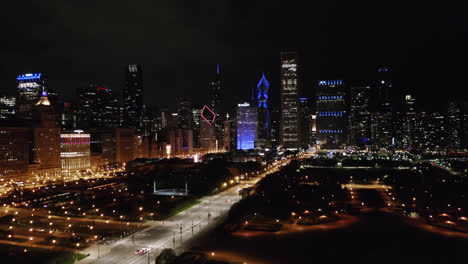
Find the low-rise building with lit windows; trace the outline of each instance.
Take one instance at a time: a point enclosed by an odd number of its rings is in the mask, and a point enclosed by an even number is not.
[[[90,141],[90,134],[86,134],[79,130],[73,131],[66,131],[61,134],[61,164],[62,172],[63,176],[69,176],[78,175],[79,173],[91,169]]]

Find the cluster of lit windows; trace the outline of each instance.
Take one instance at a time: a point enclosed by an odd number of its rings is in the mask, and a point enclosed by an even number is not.
[[[343,130],[319,130],[319,133],[343,133]]]
[[[62,137],[61,140],[61,144],[64,145],[75,145],[90,144],[90,138],[88,137],[67,137],[69,138]]]
[[[341,85],[343,84],[342,80],[326,80],[322,81],[319,81],[319,85]]]
[[[343,96],[319,96],[320,101],[321,100],[334,99],[343,99]]]
[[[343,111],[336,111],[332,112],[320,112],[319,111],[318,116],[343,116]]]

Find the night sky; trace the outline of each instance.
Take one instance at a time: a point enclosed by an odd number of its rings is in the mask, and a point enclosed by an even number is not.
[[[197,104],[207,103],[208,88],[216,73],[216,64],[220,63],[227,104],[233,104],[250,97],[250,90],[265,72],[275,94],[279,89],[279,51],[284,50],[296,50],[300,52],[302,96],[311,96],[318,79],[366,80],[381,66],[389,66],[393,76],[394,98],[410,90],[415,92],[418,103],[430,110],[442,110],[447,99],[468,99],[466,76],[468,71],[468,17],[464,6],[441,1],[280,1],[226,1],[222,0],[184,1],[62,0],[31,1],[10,1],[3,3],[0,12],[0,88],[13,96],[18,73],[41,72],[48,75],[49,86],[59,91],[65,99],[73,99],[76,88],[95,82],[120,92],[124,84],[124,65],[131,63],[142,64],[144,71],[144,99],[146,104],[175,106],[177,96],[191,96]]]

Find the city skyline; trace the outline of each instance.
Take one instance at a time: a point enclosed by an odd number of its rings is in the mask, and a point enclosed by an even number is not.
[[[467,261],[468,223],[468,94],[464,89],[468,44],[466,8],[444,3],[357,1],[226,1],[214,0],[194,1],[53,0],[5,3],[0,11],[0,115],[0,263],[57,264],[112,264],[357,263],[462,263]]]

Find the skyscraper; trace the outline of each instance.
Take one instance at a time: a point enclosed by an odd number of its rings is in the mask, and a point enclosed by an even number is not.
[[[196,148],[200,148],[201,146],[200,130],[201,126],[200,124],[201,122],[201,108],[197,107],[194,107],[192,110],[193,130],[193,147]]]
[[[252,106],[248,103],[237,104],[237,149],[247,150],[255,148],[255,140],[257,136],[257,108]]]
[[[178,105],[177,109],[178,115],[178,126],[183,129],[193,129],[193,122],[192,107],[192,103],[191,99],[182,97],[178,99]]]
[[[269,98],[269,91],[270,85],[264,75],[263,73],[261,78],[257,85],[256,94],[254,98],[254,103],[257,108],[257,135],[255,143],[255,148],[263,148],[270,147],[270,121]]]
[[[126,85],[123,92],[123,126],[126,127],[135,129],[140,132],[142,127],[143,99],[143,78],[142,67],[136,64],[132,64],[127,66],[126,71]]]
[[[465,149],[468,149],[468,102],[449,102],[447,112],[447,119],[448,145],[451,152],[465,151]]]
[[[18,179],[16,176],[27,173],[32,153],[30,145],[32,141],[31,138],[31,132],[29,127],[24,125],[20,122],[9,120],[9,122],[3,120],[0,124],[0,146],[0,174],[4,180],[8,178],[5,176],[11,175]]]
[[[355,87],[351,87],[350,92],[350,101],[351,105],[350,110],[350,143],[358,149],[365,149],[369,146],[371,137],[371,128],[370,121],[371,113],[370,115],[371,86],[357,86]]]
[[[110,89],[93,84],[86,87],[77,89],[78,98],[77,121],[78,127],[82,129],[97,128],[114,128],[119,126],[119,110],[118,101],[116,97],[112,95],[112,93]]]
[[[375,101],[377,104],[377,112],[390,112],[392,111],[392,107],[390,98],[389,94],[392,87],[392,84],[390,78],[390,72],[388,68],[384,67],[378,69],[377,74],[376,86],[377,90],[377,100]]]
[[[415,138],[415,134],[414,130],[416,125],[416,119],[415,102],[415,98],[411,95],[406,95],[405,98],[405,112],[404,127],[403,146],[406,150],[410,150],[413,146],[413,142]]]
[[[178,109],[177,107],[178,115],[178,126],[182,131],[182,137],[183,139],[182,146],[185,152],[183,153],[190,155],[192,154],[193,146],[193,125],[192,104],[191,99],[181,97],[178,101]]]
[[[275,147],[279,146],[280,142],[280,137],[281,119],[281,115],[280,111],[279,106],[273,105],[271,107],[271,113],[270,138],[271,144],[274,148]]]
[[[45,82],[42,73],[28,73],[17,76],[17,102],[16,100],[17,108],[17,117],[21,119],[32,119],[34,105],[39,101],[42,92],[46,90],[45,86]]]
[[[36,175],[43,176],[49,175],[53,177],[61,175],[60,138],[60,128],[56,124],[56,115],[47,96],[47,92],[42,92],[41,96],[37,103],[34,105],[32,119],[35,121],[33,127],[33,144],[32,148],[33,150],[32,163],[37,165]]]
[[[231,128],[230,126],[231,122],[229,118],[229,114],[227,114],[224,123],[224,132],[223,151],[226,152],[230,152],[231,144]]]
[[[319,85],[317,91],[317,140],[319,141],[323,148],[329,148],[331,149],[340,148],[347,143],[348,123],[348,117],[346,105],[346,93],[345,86],[341,80],[328,80],[326,81],[319,81]]]
[[[237,119],[235,116],[234,118],[230,118],[226,120],[229,122],[229,138],[230,144],[229,149],[230,151],[233,150],[237,149]]]
[[[158,113],[156,108],[151,105],[143,105],[142,123],[142,127],[141,131],[143,135],[148,136],[153,135],[158,131],[157,124],[157,119]]]
[[[200,143],[201,147],[204,151],[208,153],[211,152],[215,152],[217,149],[215,135],[215,129],[214,125],[211,124],[204,119],[200,121]]]
[[[297,149],[300,147],[299,116],[299,89],[298,56],[296,52],[280,52],[281,66],[281,71],[280,75],[281,85],[281,114],[280,143],[284,148],[291,149]]]
[[[210,107],[216,114],[217,112],[217,118],[222,115],[222,98],[222,94],[221,96],[222,90],[222,86],[220,78],[220,71],[219,64],[217,64],[217,71],[215,80],[210,84],[210,89],[209,93],[210,99]]]
[[[61,111],[59,119],[60,126],[65,130],[73,130],[77,128],[77,110],[76,105],[71,102],[64,102],[62,108],[61,106]]]
[[[2,94],[1,96],[0,94],[0,119],[10,119],[14,117],[15,116],[16,98],[14,97],[7,96],[6,94]]]
[[[438,154],[445,153],[447,149],[447,133],[446,126],[445,117],[439,113],[429,113],[421,112],[416,114],[414,130],[412,136],[413,137],[412,142],[411,151],[418,153],[432,154],[436,153]]]
[[[375,81],[376,93],[374,104],[371,116],[371,134],[372,148],[375,150],[388,150],[393,148],[394,138],[392,104],[389,95],[392,85],[390,78],[390,72],[388,68],[383,67],[378,69],[377,74],[377,80]]]
[[[382,150],[386,151],[393,148],[393,116],[392,112],[373,112],[371,115],[371,145],[374,150]]]
[[[449,102],[448,104],[447,115],[449,140],[448,144],[450,149],[455,152],[461,148],[461,142],[463,122],[463,117],[462,113],[461,104],[457,102]]]
[[[217,71],[215,80],[210,84],[209,96],[210,102],[210,108],[216,115],[214,126],[215,139],[216,149],[218,149],[218,146],[223,146],[224,126],[224,109],[222,101],[222,85],[220,77],[220,68],[218,63],[217,66]]]
[[[312,131],[312,111],[311,107],[310,102],[307,98],[300,98],[300,123],[301,129],[300,127],[301,146],[302,148],[307,149],[311,146],[315,145],[314,139]]]

